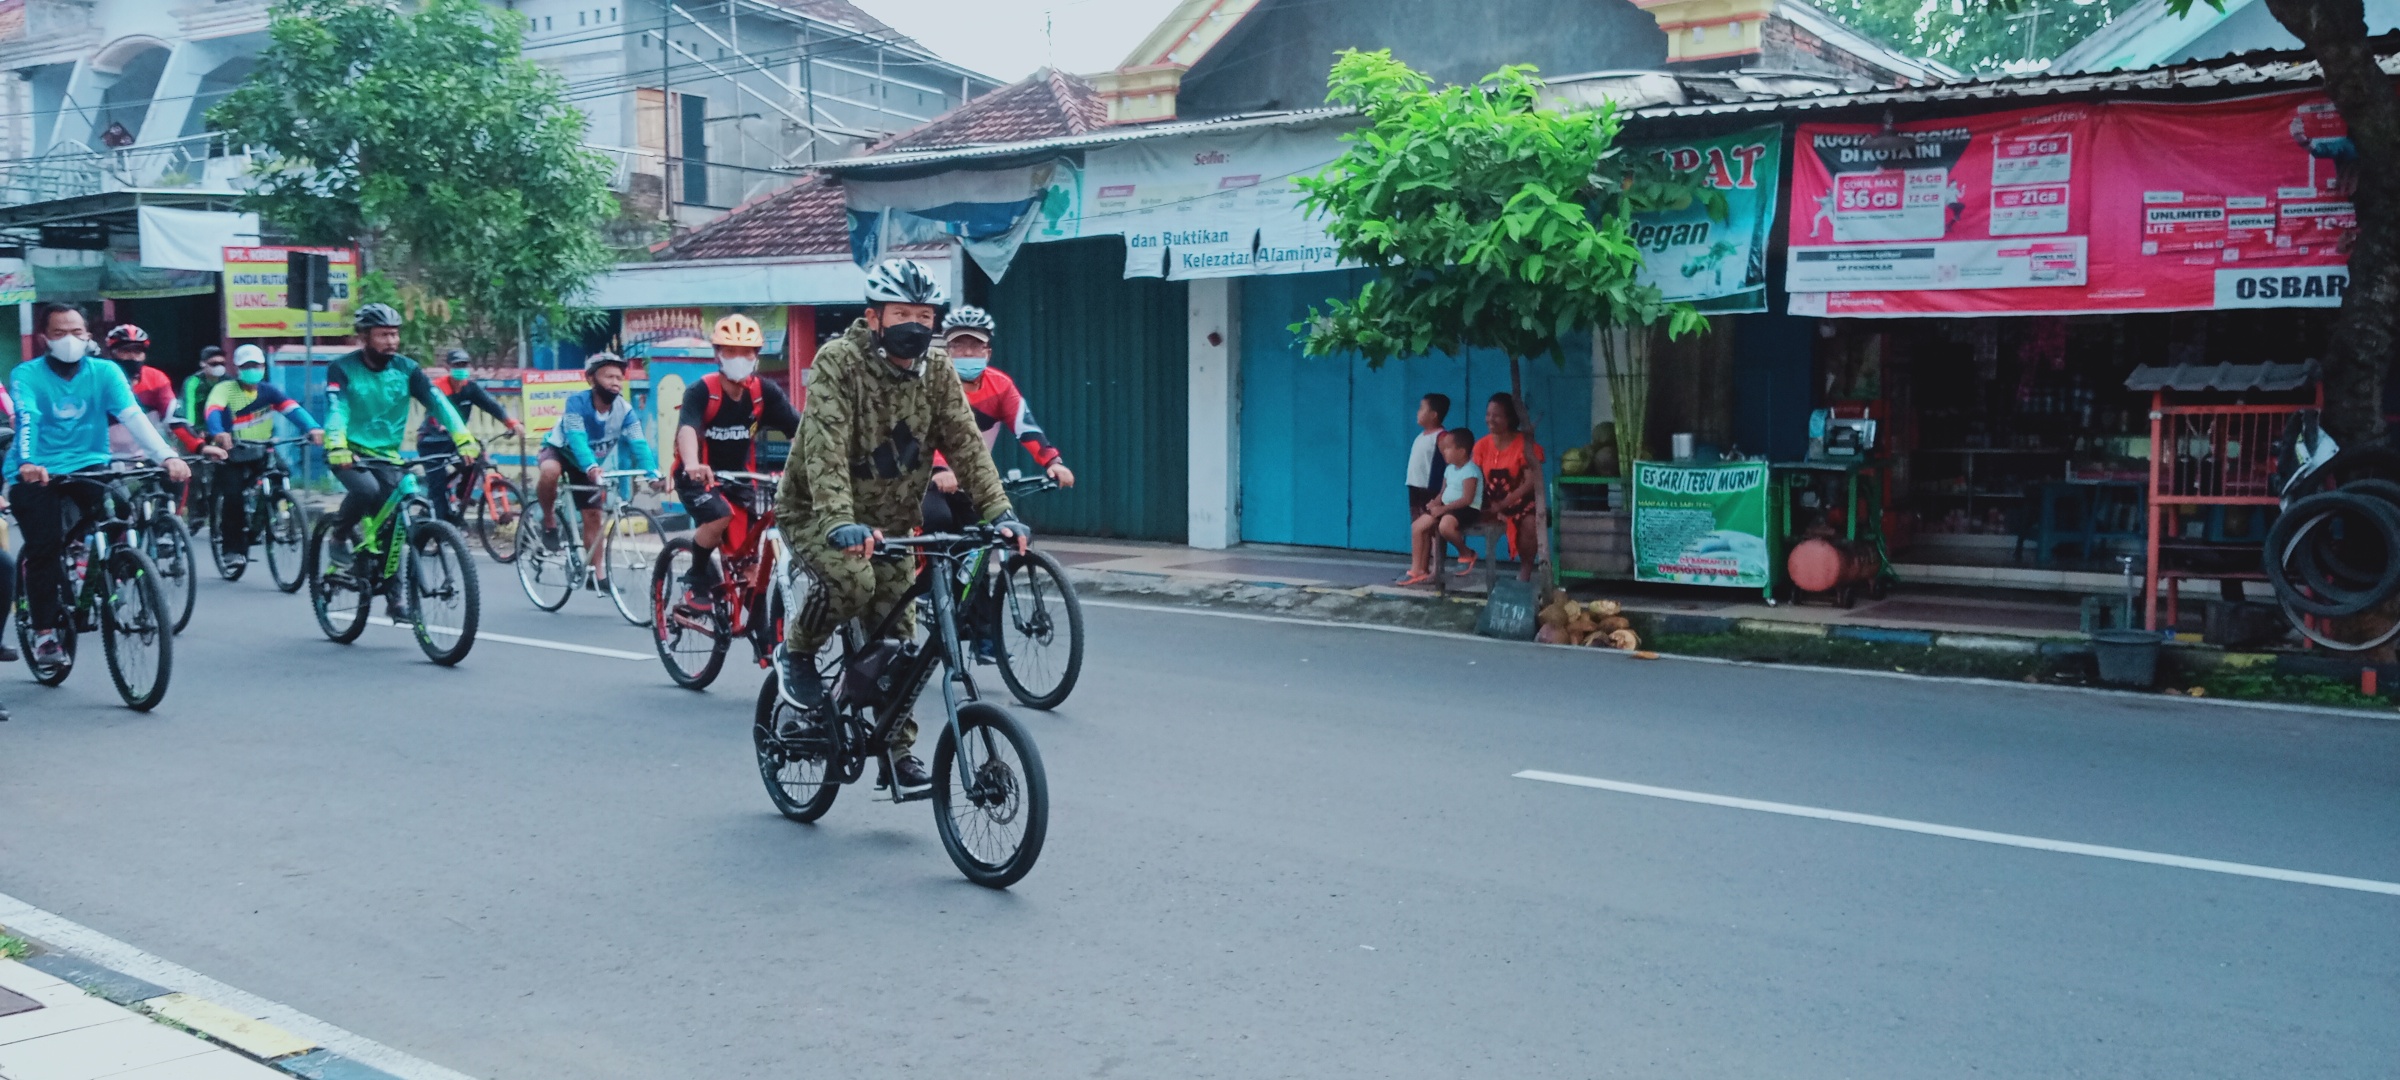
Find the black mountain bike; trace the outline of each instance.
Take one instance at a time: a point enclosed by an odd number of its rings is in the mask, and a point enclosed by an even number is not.
[[[993,528],[978,525],[961,533],[885,540],[876,559],[920,559],[919,573],[906,595],[869,631],[855,620],[840,633],[841,661],[828,667],[823,702],[813,711],[796,707],[771,673],[759,691],[753,734],[758,764],[772,802],[787,818],[812,822],[828,811],[842,786],[861,779],[870,760],[878,766],[878,789],[890,789],[893,803],[932,800],[943,845],[960,871],[975,884],[1004,889],[1022,879],[1038,859],[1046,834],[1048,810],[1046,778],[1038,751],[1026,730],[1002,708],[980,700],[963,656],[952,590],[938,584],[955,580],[963,560],[1006,540]],[[934,782],[924,788],[904,792],[894,782],[888,737],[938,671],[942,671],[943,722],[931,767]],[[930,597],[933,619],[922,639],[893,640],[900,614],[913,609],[919,597]],[[818,586],[803,573],[793,583],[802,596]]]
[[[436,665],[456,665],[470,652],[478,625],[480,600],[476,567],[459,531],[437,517],[417,474],[426,467],[457,459],[457,455],[423,455],[410,464],[381,507],[358,523],[356,532],[368,542],[350,552],[334,534],[334,515],[320,517],[312,530],[307,561],[311,599],[321,630],[334,642],[346,644],[358,639],[367,622],[372,600],[379,595],[387,598],[387,612],[395,624],[412,626],[421,649]]]
[[[178,634],[188,625],[196,603],[197,581],[196,545],[190,529],[182,517],[179,494],[170,487],[162,470],[122,483],[122,488],[130,492],[130,519],[135,541],[156,566],[162,588],[172,610],[172,630]]]
[[[60,578],[65,616],[58,631],[68,659],[64,663],[45,664],[36,660],[26,564],[19,562],[15,612],[21,652],[36,681],[45,686],[62,685],[73,669],[79,634],[100,632],[111,679],[128,708],[147,712],[164,700],[172,668],[173,634],[169,604],[157,568],[141,548],[131,511],[136,501],[126,485],[153,476],[164,476],[163,469],[119,467],[56,475],[49,482],[99,485],[106,491],[105,516],[80,522],[68,539]]]
[[[309,534],[308,514],[291,492],[290,472],[278,448],[308,442],[304,437],[294,437],[263,441],[236,441],[234,454],[264,453],[267,467],[255,483],[240,491],[216,491],[216,500],[238,500],[248,523],[248,535],[253,545],[263,540],[269,572],[277,589],[286,593],[296,592],[306,583],[305,558]],[[228,582],[241,579],[249,564],[249,546],[232,551],[221,528],[210,527],[212,555],[218,572]],[[230,474],[221,468],[216,476],[221,480]]]
[[[1009,544],[987,547],[965,564],[959,582],[961,621],[971,637],[992,643],[988,658],[978,650],[977,661],[997,663],[1001,679],[1020,703],[1039,710],[1053,710],[1069,696],[1079,677],[1084,651],[1083,613],[1077,596],[1062,567],[1050,555],[1033,549],[1020,556]],[[1026,477],[1012,469],[1003,482],[1012,503],[1032,494],[1059,489],[1058,483],[1046,477]]]

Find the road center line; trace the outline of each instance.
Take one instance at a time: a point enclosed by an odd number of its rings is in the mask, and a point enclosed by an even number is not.
[[[648,661],[656,658],[656,653],[631,651],[517,636],[478,630],[476,637],[477,642],[486,641],[632,661]],[[413,630],[413,625],[377,618],[376,624],[397,629]]]
[[[2400,883],[2363,879],[1964,828],[1917,821],[1638,784],[1527,769],[1512,775],[1517,778],[1730,808],[1831,821],[2001,845],[2366,892],[2400,896]]]

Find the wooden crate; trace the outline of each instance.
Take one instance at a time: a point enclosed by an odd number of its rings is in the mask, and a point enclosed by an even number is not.
[[[1557,513],[1559,549],[1555,556],[1560,569],[1615,576],[1631,576],[1633,566],[1630,538],[1630,515],[1623,512],[1561,511]]]

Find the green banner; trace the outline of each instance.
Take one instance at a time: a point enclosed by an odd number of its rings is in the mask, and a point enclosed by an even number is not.
[[[1631,530],[1635,579],[1643,581],[1762,588],[1770,582],[1768,467],[1764,462],[1707,466],[1686,466],[1639,461],[1634,468]]]
[[[1633,235],[1646,260],[1642,281],[1658,286],[1668,300],[1690,302],[1711,313],[1766,312],[1766,264],[1780,178],[1781,127],[1773,125],[1717,136],[1661,141],[1628,140],[1627,151],[1661,157],[1677,168],[1691,172],[1727,198],[1725,220],[1715,220],[1700,204],[1678,211],[1636,215]]]

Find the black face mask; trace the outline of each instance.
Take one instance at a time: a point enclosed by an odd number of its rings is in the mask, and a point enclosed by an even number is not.
[[[924,324],[915,322],[902,322],[885,326],[880,333],[880,341],[887,354],[901,360],[914,361],[926,353],[932,341],[933,333],[931,328]]]

